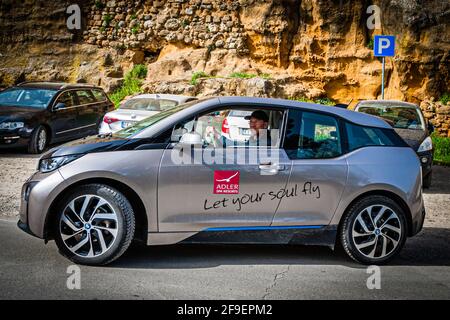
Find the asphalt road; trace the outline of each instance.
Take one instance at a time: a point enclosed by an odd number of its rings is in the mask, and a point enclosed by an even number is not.
[[[0,299],[450,299],[450,168],[435,166],[432,188],[425,191],[424,195],[427,214],[424,230],[418,235],[409,239],[400,255],[387,266],[381,267],[381,289],[367,289],[367,281],[370,276],[365,266],[354,263],[341,252],[334,252],[327,248],[298,246],[254,246],[181,245],[139,248],[133,248],[113,264],[103,267],[80,267],[80,289],[68,290],[67,282],[72,274],[66,273],[73,264],[58,254],[54,242],[47,244],[20,231],[16,226],[21,185],[36,168],[37,157],[24,154],[0,153]]]
[[[367,282],[370,275],[365,267],[352,262],[342,253],[319,247],[289,246],[218,246],[182,245],[140,248],[133,248],[117,261],[106,267],[80,267],[80,289],[69,290],[67,284],[70,274],[66,273],[71,263],[59,255],[53,242],[45,246],[43,241],[31,237],[17,229],[14,220],[0,220],[0,299],[450,299],[450,252],[448,244],[450,237],[450,229],[426,228],[419,236],[410,239],[399,257],[388,266],[381,267],[381,289],[368,289]]]

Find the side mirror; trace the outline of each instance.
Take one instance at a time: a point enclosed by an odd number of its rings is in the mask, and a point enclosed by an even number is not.
[[[58,103],[54,106],[53,111],[55,111],[66,108],[66,105],[63,103]]]
[[[434,128],[433,123],[432,125],[429,121],[427,124],[427,128],[429,133],[430,134],[434,132]]]
[[[184,146],[201,145],[203,145],[203,143],[201,135],[196,132],[190,132],[183,134],[180,140],[180,144]]]

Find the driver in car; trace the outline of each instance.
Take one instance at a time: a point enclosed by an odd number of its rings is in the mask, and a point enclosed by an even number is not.
[[[246,116],[245,119],[249,121],[250,131],[250,138],[243,143],[229,139],[221,135],[215,128],[211,126],[207,127],[205,132],[206,136],[211,138],[205,140],[216,140],[211,142],[215,145],[213,146],[222,145],[223,147],[232,146],[237,146],[241,145],[248,146],[271,146],[270,130],[268,129],[269,118],[265,111],[259,110],[255,110],[250,116]],[[217,143],[218,140],[221,143]]]

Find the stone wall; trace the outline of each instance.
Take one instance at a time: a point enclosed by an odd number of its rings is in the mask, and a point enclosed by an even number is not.
[[[143,89],[147,92],[181,93],[201,96],[212,95],[247,95],[284,98],[303,97],[312,99],[326,97],[342,103],[364,99],[376,99],[381,97],[381,61],[373,56],[370,41],[376,33],[397,35],[397,57],[387,59],[386,72],[386,98],[422,103],[442,134],[447,134],[448,117],[436,106],[432,112],[427,106],[432,96],[436,102],[443,93],[450,92],[450,2],[439,0],[148,0],[65,0],[57,1],[35,0],[1,0],[0,5],[0,87],[26,80],[51,80],[95,83],[112,92],[122,83],[124,75],[134,64],[146,64],[149,71]],[[66,7],[77,2],[82,8],[82,31],[69,31],[66,26]],[[369,30],[366,26],[367,17],[366,8],[372,4],[378,4],[382,10],[382,30]],[[203,72],[209,76],[192,85],[191,77],[196,72]],[[229,77],[236,72],[258,76],[252,79]]]

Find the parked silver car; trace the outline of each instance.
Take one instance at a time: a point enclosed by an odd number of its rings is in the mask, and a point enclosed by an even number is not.
[[[19,227],[45,241],[54,240],[63,254],[76,263],[94,265],[107,264],[121,256],[134,239],[150,245],[165,245],[179,243],[278,243],[323,245],[333,247],[339,242],[350,257],[364,264],[382,264],[398,254],[408,237],[421,231],[425,214],[422,192],[421,166],[416,154],[384,120],[348,110],[286,100],[239,97],[219,97],[190,102],[162,112],[107,137],[91,137],[50,150],[40,159],[39,170],[23,185]],[[224,138],[220,133],[224,116],[233,110],[250,111],[251,137],[245,142]],[[269,125],[267,119],[280,119]]]
[[[163,94],[140,94],[142,95],[137,95],[121,103],[117,109],[104,115],[103,120],[99,129],[99,134],[107,134],[115,132],[132,125],[141,120],[148,117],[173,107],[190,101],[197,100],[197,98],[187,96]]]

